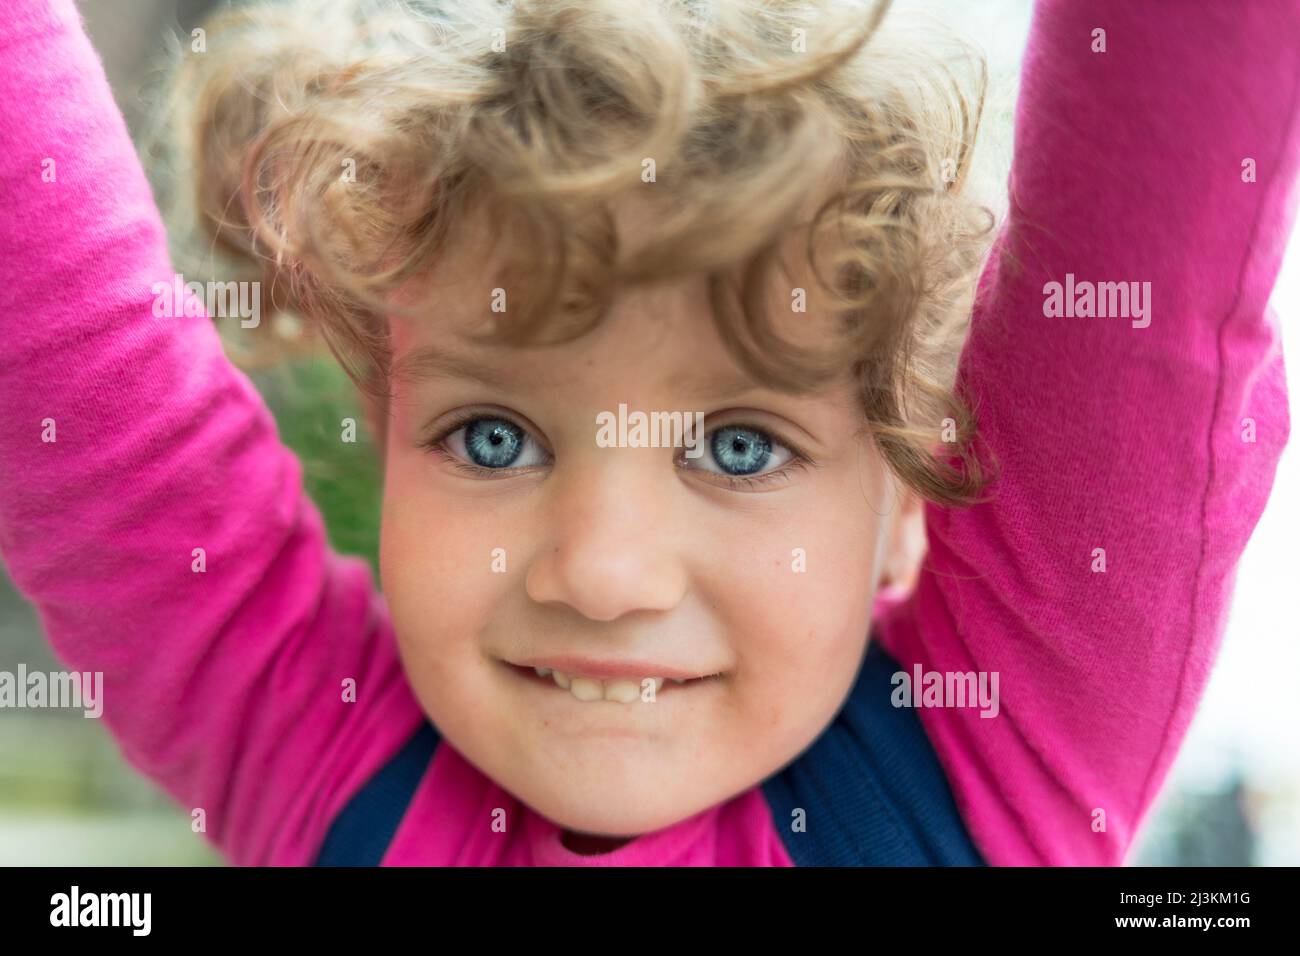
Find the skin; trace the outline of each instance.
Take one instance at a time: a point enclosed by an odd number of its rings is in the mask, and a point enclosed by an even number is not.
[[[674,824],[757,784],[800,754],[828,725],[850,689],[865,649],[873,600],[882,579],[904,581],[915,573],[921,510],[889,474],[863,425],[851,380],[795,397],[749,381],[744,391],[724,391],[747,378],[714,331],[701,276],[624,291],[594,331],[566,345],[529,350],[470,342],[490,293],[485,248],[468,242],[430,277],[438,300],[437,316],[391,319],[394,362],[399,370],[421,349],[437,347],[449,360],[439,375],[395,375],[388,427],[380,571],[407,675],[425,712],[459,753],[510,792],[566,830],[566,844],[581,853],[612,849],[633,836]],[[774,457],[752,484],[731,484],[707,444],[703,457],[685,461],[682,448],[604,448],[597,445],[597,414],[616,411],[622,402],[631,410],[705,412],[707,433],[736,423],[760,429],[772,439]],[[651,660],[718,677],[663,690],[653,702],[581,702],[559,688],[528,681],[504,662],[549,655]],[[534,464],[477,476],[456,467],[472,461],[453,433],[439,449],[429,447],[464,411],[512,421],[535,443],[519,460]],[[490,384],[463,373],[472,362],[502,379]],[[813,324],[802,314],[784,319],[808,335]],[[493,571],[493,550],[504,549],[506,572]],[[793,570],[795,548],[806,553],[806,573]],[[779,464],[795,448],[812,462]]]

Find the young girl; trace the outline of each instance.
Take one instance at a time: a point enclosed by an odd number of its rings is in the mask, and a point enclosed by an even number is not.
[[[155,305],[175,277],[156,207],[71,0],[17,0],[0,20],[0,128],[5,203],[0,218],[0,549],[69,669],[104,672],[104,717],[134,764],[169,790],[232,862],[510,865],[1119,864],[1183,740],[1218,647],[1237,560],[1263,507],[1288,430],[1281,358],[1265,306],[1290,225],[1297,172],[1300,2],[1206,5],[1043,2],[1035,12],[1018,109],[1010,213],[969,301],[985,229],[962,194],[979,102],[891,33],[882,7],[743,2],[469,2],[298,12],[293,5],[213,27],[193,52],[199,121],[194,174],[205,222],[218,243],[263,265],[263,328],[283,305],[319,328],[371,399],[385,460],[380,596],[363,561],[335,555],[260,397],[226,359],[211,320]],[[658,442],[636,415],[705,424]],[[917,576],[911,540],[923,515],[930,552]],[[625,415],[612,447],[598,424]]]

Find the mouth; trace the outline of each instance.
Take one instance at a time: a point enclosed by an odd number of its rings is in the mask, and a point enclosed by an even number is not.
[[[608,702],[626,705],[641,702],[652,702],[665,693],[678,693],[696,686],[720,680],[723,675],[719,673],[690,678],[648,676],[641,678],[620,677],[616,678],[602,678],[550,668],[516,664],[506,661],[501,662],[521,678],[539,686],[567,694],[576,700],[586,703]]]

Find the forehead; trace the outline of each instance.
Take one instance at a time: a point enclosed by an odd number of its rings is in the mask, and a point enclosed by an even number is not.
[[[665,285],[632,290],[618,295],[596,327],[569,342],[542,346],[517,346],[495,341],[479,341],[468,333],[484,325],[478,317],[460,310],[455,301],[434,306],[427,317],[394,320],[392,326],[394,353],[393,378],[400,388],[438,380],[469,379],[502,393],[557,392],[584,385],[645,389],[684,400],[724,394],[733,396],[762,387],[744,372],[722,341],[708,313],[707,295],[702,277],[690,277]]]
[[[604,372],[641,382],[658,374],[660,387],[688,398],[706,394],[733,394],[766,387],[747,373],[724,342],[715,323],[708,274],[685,272],[656,281],[615,288],[608,308],[593,329],[561,345],[520,347],[483,337],[510,320],[510,294],[498,278],[517,250],[509,233],[493,226],[485,215],[468,216],[432,269],[407,284],[396,297],[410,312],[392,316],[393,376],[398,385],[462,374],[499,389],[560,387],[577,375],[590,378]],[[763,324],[781,339],[799,347],[824,347],[832,342],[837,318],[808,260],[810,230],[798,227],[785,235],[770,268],[757,274],[764,293]],[[638,230],[654,231],[647,219],[654,211],[644,206],[622,207],[618,213],[619,245],[635,256]],[[832,252],[822,233],[813,241],[824,275]]]

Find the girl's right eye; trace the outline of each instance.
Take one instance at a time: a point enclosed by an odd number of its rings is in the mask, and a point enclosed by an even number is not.
[[[503,470],[532,467],[547,464],[545,451],[523,428],[504,418],[489,416],[480,416],[467,419],[434,443],[448,454],[466,464],[486,470]]]

